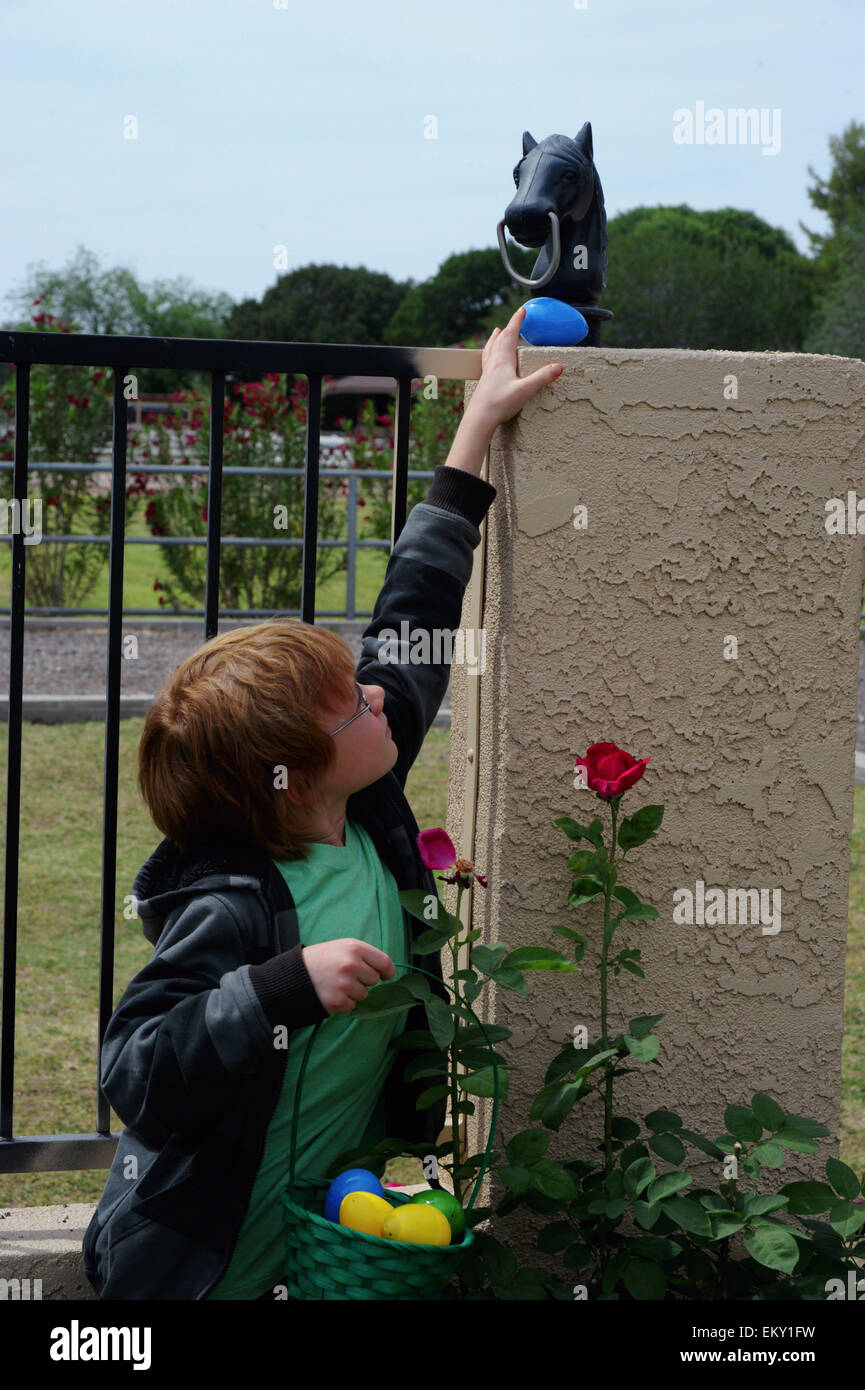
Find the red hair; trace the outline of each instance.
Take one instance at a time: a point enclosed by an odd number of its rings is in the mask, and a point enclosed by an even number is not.
[[[309,803],[337,755],[333,741],[315,717],[334,713],[351,699],[356,679],[354,658],[343,638],[328,629],[289,618],[277,618],[215,636],[177,668],[146,714],[138,755],[138,788],[157,827],[183,850],[206,847],[215,832],[257,842],[273,859],[303,859],[312,836],[304,830],[309,811],[285,795],[285,785],[297,788]]]

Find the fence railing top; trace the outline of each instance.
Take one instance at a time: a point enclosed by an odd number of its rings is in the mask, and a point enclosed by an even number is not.
[[[481,375],[481,349],[474,349],[373,345],[52,333],[23,330],[0,330],[0,362],[17,364],[74,365],[145,368],[150,367],[229,372],[245,370],[274,371],[303,375],[311,373],[334,375],[362,374],[389,380],[435,376],[441,379],[478,380]]]

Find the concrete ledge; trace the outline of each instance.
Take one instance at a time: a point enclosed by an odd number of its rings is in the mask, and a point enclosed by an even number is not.
[[[85,1233],[95,1207],[91,1203],[0,1209],[0,1281],[30,1281],[28,1285],[0,1285],[0,1299],[28,1298],[32,1300],[98,1301],[81,1268],[81,1248]]]
[[[95,1207],[92,1203],[17,1208],[0,1208],[0,1301],[98,1301],[81,1267],[83,1239]],[[421,1183],[390,1189],[411,1195],[426,1188],[429,1184]]]

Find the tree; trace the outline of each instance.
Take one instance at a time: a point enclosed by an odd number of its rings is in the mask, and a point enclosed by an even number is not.
[[[839,240],[844,228],[854,221],[865,203],[865,125],[852,121],[840,136],[830,136],[828,141],[832,162],[832,168],[828,180],[823,180],[809,164],[808,172],[815,182],[807,191],[812,205],[826,215],[832,230],[827,234],[813,233],[800,222],[800,226],[809,238],[812,252],[818,259],[826,288],[841,269],[842,250]]]
[[[5,297],[18,314],[19,322],[5,324],[12,329],[33,329],[28,317],[34,301],[39,300],[43,309],[70,325],[71,331],[91,334],[217,338],[225,336],[227,322],[235,303],[226,293],[200,290],[184,277],[141,285],[134,272],[122,266],[103,270],[97,255],[81,245],[62,270],[49,270],[44,263],[29,266],[23,284]],[[200,373],[148,369],[139,373],[140,392],[166,392],[199,379]]]
[[[805,351],[865,358],[865,210],[859,209],[848,217],[835,238],[835,255],[837,270],[816,310],[805,346]]]
[[[603,327],[603,343],[617,347],[632,347],[800,351],[814,302],[813,263],[800,254],[789,236],[750,212],[729,208],[701,212],[681,205],[637,208],[609,220],[607,286],[601,306],[612,308],[616,318]]]
[[[387,274],[370,271],[362,267],[340,267],[333,264],[308,264],[280,277],[264,294],[259,304],[249,298],[241,302],[230,317],[227,331],[229,337],[276,341],[375,344],[383,343],[386,325],[412,282],[399,283]]]
[[[387,342],[407,345],[444,346],[459,342],[483,330],[492,315],[494,322],[502,322],[502,307],[518,293],[517,303],[522,303],[529,293],[513,284],[504,267],[499,251],[497,247],[455,254],[446,259],[433,277],[412,289],[407,293],[387,326]],[[538,251],[527,250],[512,243],[509,249],[511,263],[520,273],[528,274],[538,255]]]

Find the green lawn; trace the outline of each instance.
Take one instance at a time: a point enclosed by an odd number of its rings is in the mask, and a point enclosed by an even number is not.
[[[104,728],[100,724],[24,726],[23,751],[15,1107],[15,1132],[25,1134],[91,1131],[95,1122],[96,1028]],[[856,787],[847,965],[846,1025],[843,1057],[842,1158],[861,1174],[865,1162],[865,791]],[[115,1004],[131,976],[146,963],[152,953],[137,922],[123,919],[122,902],[139,867],[159,839],[135,792],[135,761],[142,720],[126,720],[120,726],[119,836],[117,845]],[[104,1186],[105,1170],[82,1172],[31,1174],[0,1178],[0,1206],[97,1200]],[[420,827],[446,824],[449,731],[431,730],[406,788]],[[401,1160],[389,1169],[393,1179],[417,1180],[418,1172],[410,1160]],[[0,768],[5,778],[6,738],[0,748]],[[112,1131],[123,1127],[112,1113]]]

